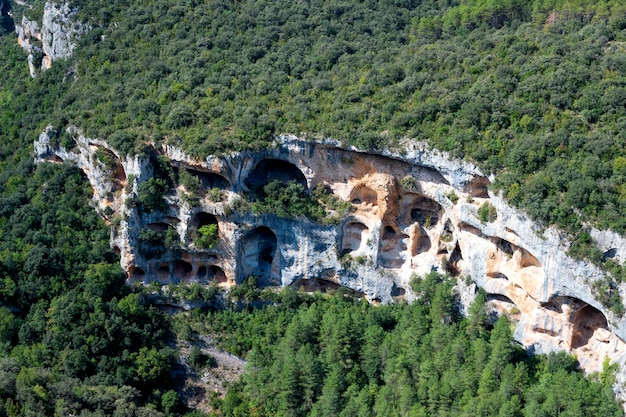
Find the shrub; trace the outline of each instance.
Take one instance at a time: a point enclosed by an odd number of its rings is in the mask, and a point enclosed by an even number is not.
[[[196,246],[200,248],[207,249],[212,249],[219,242],[218,229],[218,224],[209,224],[201,227],[197,230],[197,233],[193,241]]]
[[[491,222],[495,221],[497,217],[497,212],[494,206],[489,203],[490,202],[485,202],[480,206],[478,210],[478,214],[479,218],[482,223]]]
[[[158,178],[150,178],[149,180],[139,184],[138,191],[138,195],[137,199],[138,201],[146,212],[150,212],[160,210],[164,210],[166,207],[163,196],[167,188],[166,182],[162,179]]]
[[[166,118],[165,122],[165,126],[170,129],[177,129],[185,127],[190,125],[193,121],[194,116],[192,111],[190,107],[184,104],[175,106],[170,112]]]

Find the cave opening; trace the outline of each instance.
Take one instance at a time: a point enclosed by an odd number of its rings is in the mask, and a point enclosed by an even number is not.
[[[606,318],[603,313],[594,307],[588,304],[578,310],[571,320],[574,326],[572,340],[572,348],[575,349],[587,345],[595,332],[598,328],[608,329],[608,323]]]
[[[104,164],[111,173],[111,178],[113,181],[112,191],[118,191],[124,188],[126,184],[127,178],[121,161],[114,152],[107,148],[99,146],[95,154],[102,164]]]
[[[131,272],[130,275],[130,282],[142,282],[144,279],[145,275],[145,271],[141,268],[137,267],[133,267]]]
[[[279,181],[283,183],[294,182],[294,181],[302,186],[304,190],[308,189],[307,181],[305,176],[297,166],[290,162],[278,159],[264,159],[258,163],[245,180],[244,183],[249,190],[256,194],[260,194],[264,186],[273,181]]]
[[[208,269],[208,277],[209,281],[215,281],[218,283],[225,283],[228,281],[225,273],[222,268],[216,265],[210,265]]]
[[[460,261],[463,260],[461,249],[459,243],[457,242],[446,264],[446,269],[452,276],[456,276],[460,275],[461,270],[460,269]]]
[[[174,262],[174,276],[179,279],[183,280],[187,278],[188,274],[192,272],[192,265],[188,262],[182,260],[178,260]]]
[[[271,286],[280,284],[278,275],[272,267],[277,255],[278,242],[275,234],[272,230],[265,226],[260,226],[246,234],[242,240],[242,252],[241,256],[242,274],[244,279],[250,276],[256,276],[258,285],[261,286]]]
[[[351,203],[357,205],[364,204],[368,205],[377,206],[378,200],[378,194],[368,186],[363,185],[356,188],[352,193],[350,197]]]
[[[157,273],[157,277],[158,281],[162,284],[166,284],[169,282],[171,273],[170,274],[170,269],[168,264],[162,264],[158,269]]]
[[[230,189],[231,185],[230,181],[222,175],[214,172],[210,172],[198,170],[190,168],[181,168],[186,172],[197,179],[199,183],[200,188],[204,190],[209,189],[217,188],[222,189]]]
[[[216,216],[212,214],[204,212],[199,212],[195,214],[194,225],[199,228],[203,226],[215,224],[216,225],[218,225],[218,221]]]
[[[414,247],[412,255],[414,256],[421,253],[427,252],[431,249],[432,245],[431,240],[425,228],[421,224],[417,223],[416,225],[415,223]]]
[[[478,198],[489,198],[488,187],[490,183],[489,179],[483,176],[476,176],[466,184],[464,191],[468,193],[473,197]]]
[[[398,284],[394,283],[391,290],[391,296],[395,298],[396,297],[402,297],[406,295],[406,290],[402,287],[397,286],[397,285]]]
[[[429,228],[437,224],[440,220],[443,208],[439,203],[421,194],[413,193],[408,193],[400,198],[400,217],[403,224],[408,225],[414,223],[418,223],[425,228]]]
[[[341,249],[342,255],[352,252],[359,249],[364,239],[365,235],[369,234],[369,228],[362,223],[353,221],[346,223],[343,229],[343,234],[341,242]]]
[[[387,268],[400,268],[404,262],[405,258],[401,253],[407,250],[406,241],[409,237],[403,233],[399,233],[390,225],[386,225],[381,232],[381,238],[379,244],[379,255],[378,262],[380,266]]]

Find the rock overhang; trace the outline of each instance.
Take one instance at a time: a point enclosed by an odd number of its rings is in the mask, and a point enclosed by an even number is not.
[[[131,281],[214,284],[226,287],[242,282],[249,274],[258,275],[260,285],[317,288],[345,287],[378,303],[414,298],[409,285],[411,278],[435,270],[451,272],[459,277],[468,276],[488,293],[490,307],[514,317],[517,340],[537,351],[564,349],[586,356],[583,365],[588,371],[599,370],[605,355],[624,363],[626,321],[607,310],[594,297],[590,285],[605,275],[593,264],[568,257],[566,243],[556,228],[541,229],[524,214],[510,207],[501,197],[488,191],[489,179],[476,166],[464,161],[454,160],[419,143],[407,144],[400,155],[389,151],[375,153],[344,147],[332,140],[313,142],[282,135],[266,150],[235,153],[221,157],[193,158],[169,145],[152,147],[153,152],[166,157],[178,170],[187,170],[201,179],[202,187],[222,188],[222,201],[212,201],[202,190],[197,207],[183,203],[184,190],[179,184],[166,191],[167,206],[159,213],[147,213],[126,203],[137,195],[138,184],[149,180],[154,174],[149,158],[134,156],[122,158],[112,149],[105,153],[116,162],[108,168],[95,156],[98,149],[109,149],[105,141],[87,139],[75,130],[76,150],[53,149],[45,131],[34,145],[39,158],[74,160],[86,173],[93,186],[97,208],[110,207],[122,220],[112,239]],[[292,179],[310,193],[319,185],[351,209],[341,218],[325,225],[307,218],[281,218],[272,213],[255,214],[237,202],[248,197],[251,190],[273,180],[285,183]],[[141,252],[138,237],[141,230],[158,227],[175,229],[179,241],[176,248],[151,259]],[[201,249],[192,243],[203,216],[209,216],[218,225],[219,243],[215,248]],[[465,302],[470,303],[476,286],[459,285]],[[621,255],[624,241],[611,235],[607,242]],[[493,208],[493,218],[482,219],[478,212],[485,204]],[[585,314],[596,318],[590,325],[582,325]],[[111,166],[122,167],[123,173],[111,174]],[[563,301],[561,310],[552,308],[557,299]],[[120,178],[128,181],[120,188]]]

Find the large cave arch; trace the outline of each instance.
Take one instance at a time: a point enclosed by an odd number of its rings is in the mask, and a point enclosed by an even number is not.
[[[284,183],[294,181],[303,186],[304,190],[308,189],[307,181],[305,176],[297,166],[290,162],[278,159],[263,159],[250,172],[244,183],[248,189],[254,192],[259,192],[266,184],[277,180]]]
[[[546,302],[541,304],[542,307],[553,312],[567,316],[567,320],[572,324],[571,348],[576,349],[588,345],[595,332],[599,329],[609,330],[608,322],[605,315],[601,311],[582,300],[578,298],[569,296],[555,296]]]
[[[261,226],[254,229],[246,234],[241,241],[241,250],[240,261],[242,279],[255,275],[258,279],[258,286],[271,286],[280,284],[280,277],[278,272],[278,268],[274,268],[274,264],[277,262],[278,248],[278,243],[276,235],[272,230],[265,226]]]
[[[96,156],[101,163],[110,171],[112,182],[112,190],[113,192],[121,190],[126,186],[127,178],[122,162],[113,151],[100,145],[96,152]]]

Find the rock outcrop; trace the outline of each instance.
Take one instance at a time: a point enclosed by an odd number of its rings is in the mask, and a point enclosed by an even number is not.
[[[30,19],[25,12],[20,21],[15,22],[15,29],[18,36],[18,44],[28,53],[28,62],[31,77],[35,77],[38,69],[45,70],[49,69],[54,61],[69,57],[76,45],[75,39],[86,30],[85,26],[72,20],[72,16],[77,10],[70,8],[69,2],[59,3],[48,1],[44,6],[41,22]],[[28,3],[22,5],[28,10]]]
[[[374,302],[387,303],[397,299],[414,300],[409,280],[434,270],[444,270],[459,278],[459,293],[465,305],[472,301],[477,285],[487,291],[489,307],[500,314],[509,314],[516,324],[515,336],[526,348],[538,352],[566,350],[575,354],[585,371],[599,371],[606,356],[623,367],[626,363],[626,319],[616,316],[593,297],[592,284],[604,278],[604,272],[590,263],[568,257],[568,243],[555,228],[539,229],[532,221],[487,189],[490,182],[472,163],[451,160],[444,154],[432,151],[420,144],[407,145],[403,154],[388,152],[373,154],[343,147],[333,141],[307,142],[291,136],[279,137],[272,148],[256,152],[244,152],[221,157],[193,158],[170,146],[157,147],[141,156],[123,157],[103,141],[89,139],[70,129],[76,145],[72,151],[51,144],[51,131],[44,132],[34,144],[38,160],[73,161],[82,169],[93,186],[95,205],[104,217],[115,224],[111,243],[119,252],[130,283],[213,283],[228,288],[254,274],[261,286],[300,286],[310,290],[346,287]],[[272,180],[294,181],[310,192],[322,189],[338,204],[326,208],[329,221],[318,222],[305,218],[282,218],[273,213],[255,214],[242,201]],[[176,183],[166,192],[162,209],[148,212],[136,204],[138,189],[155,175],[155,157],[165,157],[175,175],[185,173],[199,185],[196,199],[190,198],[192,191]],[[592,234],[614,259],[623,261],[626,248],[621,236],[597,231]],[[217,244],[206,246],[198,245],[199,230],[206,226],[217,232]],[[160,236],[166,243],[156,247],[149,236]],[[338,218],[340,205],[349,209]],[[620,385],[626,378],[626,372],[619,373]]]

